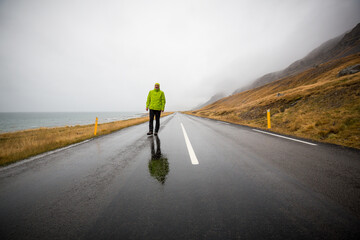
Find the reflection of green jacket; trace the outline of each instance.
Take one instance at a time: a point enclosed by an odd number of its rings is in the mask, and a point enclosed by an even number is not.
[[[164,110],[166,101],[164,92],[160,90],[154,90],[156,89],[149,91],[148,98],[147,96],[146,108],[148,108],[154,110]]]
[[[151,159],[148,164],[149,171],[151,176],[158,180],[160,183],[164,184],[166,180],[166,177],[169,172],[169,166],[168,159],[164,157],[161,157],[157,159],[155,158]]]

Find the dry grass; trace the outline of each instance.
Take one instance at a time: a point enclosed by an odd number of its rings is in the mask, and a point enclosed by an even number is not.
[[[266,118],[266,110],[271,108],[272,131],[284,134],[290,135],[351,147],[360,148],[360,73],[344,76],[339,78],[335,75],[343,68],[360,63],[360,55],[356,54],[351,56],[326,63],[316,68],[313,68],[297,75],[278,80],[261,87],[233,95],[218,101],[199,110],[185,113],[261,128],[266,129],[267,125]],[[282,96],[276,96],[279,92]]]
[[[19,160],[52,150],[89,139],[94,137],[94,124],[89,125],[82,125],[61,127],[49,128],[43,128],[20,131],[0,134],[0,166],[9,164]],[[98,125],[97,136],[99,136],[113,132],[131,126],[143,123],[148,121],[148,117],[141,117],[143,118],[138,118],[101,124]],[[166,116],[172,113],[163,113],[162,116]]]

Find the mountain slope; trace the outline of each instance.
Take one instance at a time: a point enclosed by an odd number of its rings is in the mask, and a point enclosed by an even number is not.
[[[227,97],[196,111],[186,112],[190,114],[261,128],[266,128],[266,110],[271,108],[272,131],[341,145],[360,148],[360,72],[354,74],[337,77],[338,72],[349,66],[360,64],[360,53],[336,59],[291,76],[267,84],[263,86]],[[343,50],[339,55],[345,54],[347,50]],[[346,47],[342,49],[350,49]]]
[[[258,87],[279,79],[293,75],[320,64],[331,60],[341,58],[356,53],[360,51],[360,23],[349,32],[327,41],[309,53],[308,55],[301,59],[296,61],[290,65],[285,69],[280,71],[269,73],[261,77],[256,80],[250,85],[236,90],[234,93],[238,93],[244,91]]]
[[[208,101],[202,104],[200,104],[192,109],[193,110],[195,110],[200,109],[217,101],[220,99],[224,98],[225,97],[227,96],[223,93],[218,93],[214,95],[208,100]]]

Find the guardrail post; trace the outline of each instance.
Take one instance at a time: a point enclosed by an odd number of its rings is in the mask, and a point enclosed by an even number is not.
[[[98,121],[98,117],[96,117],[95,125],[94,134],[96,137],[97,129]]]
[[[270,113],[270,109],[268,109],[267,112],[267,117],[268,129],[272,128],[271,127]]]

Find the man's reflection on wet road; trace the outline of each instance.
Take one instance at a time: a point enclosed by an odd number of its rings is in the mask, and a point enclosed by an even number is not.
[[[160,144],[160,140],[158,136],[153,136],[149,138],[151,150],[151,158],[149,161],[148,166],[150,175],[160,182],[162,184],[164,184],[166,180],[166,177],[169,172],[169,165],[168,161],[166,157],[162,155],[161,150]],[[155,149],[155,141],[156,143],[156,152]]]

